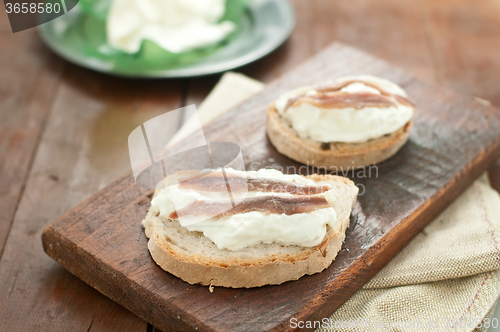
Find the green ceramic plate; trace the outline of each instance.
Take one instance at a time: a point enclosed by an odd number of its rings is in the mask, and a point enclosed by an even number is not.
[[[149,78],[166,78],[199,76],[221,72],[239,67],[252,62],[266,55],[275,49],[287,39],[296,23],[293,9],[288,0],[251,0],[245,9],[232,8],[229,14],[238,15],[236,31],[226,40],[217,45],[193,51],[176,54],[165,51],[152,42],[145,41],[140,51],[136,54],[129,54],[113,49],[106,43],[105,24],[102,15],[95,15],[84,6],[85,0],[80,0],[81,4],[63,16],[39,26],[40,36],[47,46],[66,60],[81,66],[104,73],[121,76]],[[238,2],[229,0],[228,4]],[[233,16],[225,19],[235,19]]]

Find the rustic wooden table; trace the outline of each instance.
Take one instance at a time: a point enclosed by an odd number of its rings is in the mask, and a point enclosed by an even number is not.
[[[154,116],[188,104],[200,103],[221,76],[179,80],[133,80],[110,77],[74,66],[52,54],[42,43],[33,29],[12,35],[5,12],[0,12],[0,308],[0,331],[154,331],[153,327],[99,293],[63,269],[43,252],[40,235],[44,227],[75,205],[130,169],[128,157],[127,136],[134,128]],[[406,69],[417,76],[490,101],[500,107],[500,3],[496,0],[471,1],[461,0],[383,0],[373,1],[295,0],[297,25],[290,39],[271,55],[238,71],[266,83],[284,73],[335,40],[340,40],[374,54]],[[500,189],[500,163],[489,172],[495,187]]]

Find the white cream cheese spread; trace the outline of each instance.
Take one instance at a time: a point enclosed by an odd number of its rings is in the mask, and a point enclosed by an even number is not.
[[[255,211],[214,218],[202,221],[181,225],[190,231],[196,231],[201,232],[215,243],[219,249],[237,250],[261,243],[280,243],[284,245],[295,245],[307,247],[312,247],[321,243],[325,237],[327,224],[334,228],[338,222],[336,212],[332,207],[318,209],[307,213],[300,213],[288,215],[284,214],[271,214]],[[152,201],[152,209],[167,219],[173,211],[178,210],[198,200],[215,200],[228,199],[228,192],[221,193],[181,188],[177,185],[173,185],[161,190]],[[276,170],[266,169],[245,172],[231,169],[225,169],[229,172],[241,174],[254,178],[262,178],[289,181],[306,185],[317,185],[314,181],[309,180],[297,175],[286,175]],[[252,197],[270,195],[270,193],[259,191],[248,191],[245,196]],[[330,204],[334,198],[330,189],[323,194]],[[279,193],[279,195],[293,195],[289,193]]]
[[[390,81],[369,75],[343,77],[329,84],[341,87],[338,92],[346,94],[363,94],[367,96],[382,97],[392,102],[392,105],[382,107],[378,106],[346,107],[329,108],[326,102],[324,106],[308,102],[308,97],[322,96],[318,88],[312,87],[305,87],[288,92],[280,96],[276,102],[275,106],[280,115],[289,120],[294,130],[303,138],[307,138],[320,142],[344,142],[348,143],[363,142],[390,134],[400,129],[412,119],[414,111],[413,105],[406,101],[407,94],[402,88]],[[306,97],[303,102],[299,102],[301,97]]]
[[[218,23],[225,11],[226,0],[112,0],[107,19],[107,38],[110,45],[116,48],[129,53],[136,53],[140,48],[143,40],[147,39],[154,42],[164,49],[173,53],[178,53],[214,44],[222,40],[235,29],[234,23],[229,21]]]

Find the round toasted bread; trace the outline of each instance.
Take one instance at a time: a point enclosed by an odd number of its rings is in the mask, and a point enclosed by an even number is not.
[[[191,284],[197,284],[238,288],[246,288],[277,284],[298,279],[303,276],[320,272],[330,266],[341,247],[345,237],[345,232],[348,227],[352,207],[356,201],[358,189],[351,180],[339,176],[314,174],[307,177],[319,184],[330,184],[334,190],[335,201],[333,207],[337,215],[337,222],[334,227],[327,225],[327,232],[322,243],[314,247],[306,247],[294,245],[285,245],[277,243],[258,244],[238,250],[219,249],[214,243],[200,232],[189,231],[180,225],[179,221],[162,217],[151,208],[143,222],[146,235],[149,239],[148,247],[154,261],[164,270]]]
[[[273,103],[268,109],[267,114],[267,134],[271,142],[280,153],[298,162],[312,166],[321,167],[327,167],[329,171],[337,171],[341,169],[356,168],[377,164],[391,157],[407,142],[412,124],[412,119],[397,131],[379,138],[360,143],[347,143],[337,142],[323,143],[300,137],[297,132],[293,129],[291,123],[279,114]]]

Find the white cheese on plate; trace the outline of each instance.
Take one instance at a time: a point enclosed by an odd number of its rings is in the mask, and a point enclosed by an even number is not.
[[[107,38],[110,45],[125,52],[132,53],[138,52],[144,39],[154,42],[164,49],[173,53],[178,53],[215,44],[228,36],[235,28],[234,23],[229,21],[218,23],[225,11],[226,0],[113,0],[111,4],[107,19]]]

